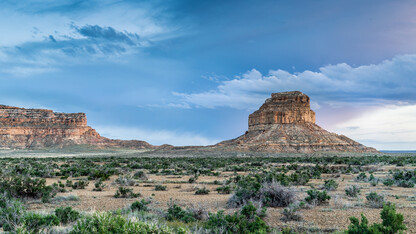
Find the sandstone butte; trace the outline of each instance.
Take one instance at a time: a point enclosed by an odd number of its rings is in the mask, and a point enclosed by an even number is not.
[[[345,136],[329,132],[315,124],[315,112],[310,109],[310,98],[301,92],[297,91],[290,92],[273,93],[258,110],[249,115],[248,126],[248,131],[243,135],[234,139],[221,142],[212,148],[223,149],[233,151],[250,151],[273,152],[296,152],[307,153],[321,151],[369,152],[378,152],[373,148],[367,147]]]
[[[87,125],[87,119],[85,113],[56,113],[51,110],[41,109],[29,109],[0,105],[0,147],[7,148],[31,148],[54,147],[60,147],[77,144],[84,144],[108,147],[141,148],[151,148],[152,146],[146,142],[133,140],[130,141],[116,140],[109,139],[101,136],[93,129]]]

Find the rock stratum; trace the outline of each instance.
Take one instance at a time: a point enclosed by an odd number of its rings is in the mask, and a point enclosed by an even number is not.
[[[31,148],[54,147],[61,147],[71,145],[83,144],[107,147],[140,148],[151,148],[152,146],[146,142],[133,140],[129,141],[108,139],[99,135],[94,129],[87,125],[87,119],[85,113],[58,113],[51,110],[43,109],[29,109],[0,105],[0,147],[7,148]]]
[[[214,148],[235,151],[250,151],[273,152],[295,152],[306,153],[322,151],[368,152],[378,152],[373,148],[367,147],[345,136],[329,132],[315,124],[315,112],[310,109],[310,98],[306,95],[298,91],[291,92],[273,93],[260,108],[249,116],[248,127],[248,131],[243,135],[234,139],[221,142],[214,146]]]

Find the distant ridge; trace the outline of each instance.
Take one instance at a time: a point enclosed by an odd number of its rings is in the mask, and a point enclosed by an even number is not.
[[[143,148],[152,148],[153,146],[143,141],[132,140],[128,141],[108,139],[99,135],[94,129],[87,125],[87,119],[85,113],[58,113],[51,110],[43,109],[28,109],[3,105],[0,105],[0,147],[7,148],[31,148],[54,147],[61,147],[71,145],[85,144],[103,147]]]

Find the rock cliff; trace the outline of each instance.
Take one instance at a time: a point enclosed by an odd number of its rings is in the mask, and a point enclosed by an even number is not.
[[[254,151],[277,152],[301,152],[306,153],[320,151],[340,151],[363,152],[376,152],[375,148],[370,148],[352,140],[345,136],[329,132],[315,124],[315,113],[310,108],[310,100],[308,96],[298,91],[293,92],[273,93],[257,111],[249,115],[248,130],[245,134],[235,139],[221,142],[214,146],[214,148],[239,151]]]
[[[53,112],[52,110],[40,109],[27,109],[0,105],[0,147],[13,148],[27,148],[54,147],[59,147],[76,144],[85,144],[101,146],[137,148],[148,148],[152,146],[144,141],[130,141],[112,140],[101,136],[93,129],[87,125],[87,119],[85,113],[72,113],[70,114]]]

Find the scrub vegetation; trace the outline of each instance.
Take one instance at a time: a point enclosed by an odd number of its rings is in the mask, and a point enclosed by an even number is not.
[[[416,195],[413,188],[416,181],[416,156],[359,156],[243,157],[136,157],[132,156],[110,157],[0,158],[0,230],[12,233],[306,233],[336,232],[355,233],[399,233],[404,231],[415,232],[416,228],[414,218]]]

